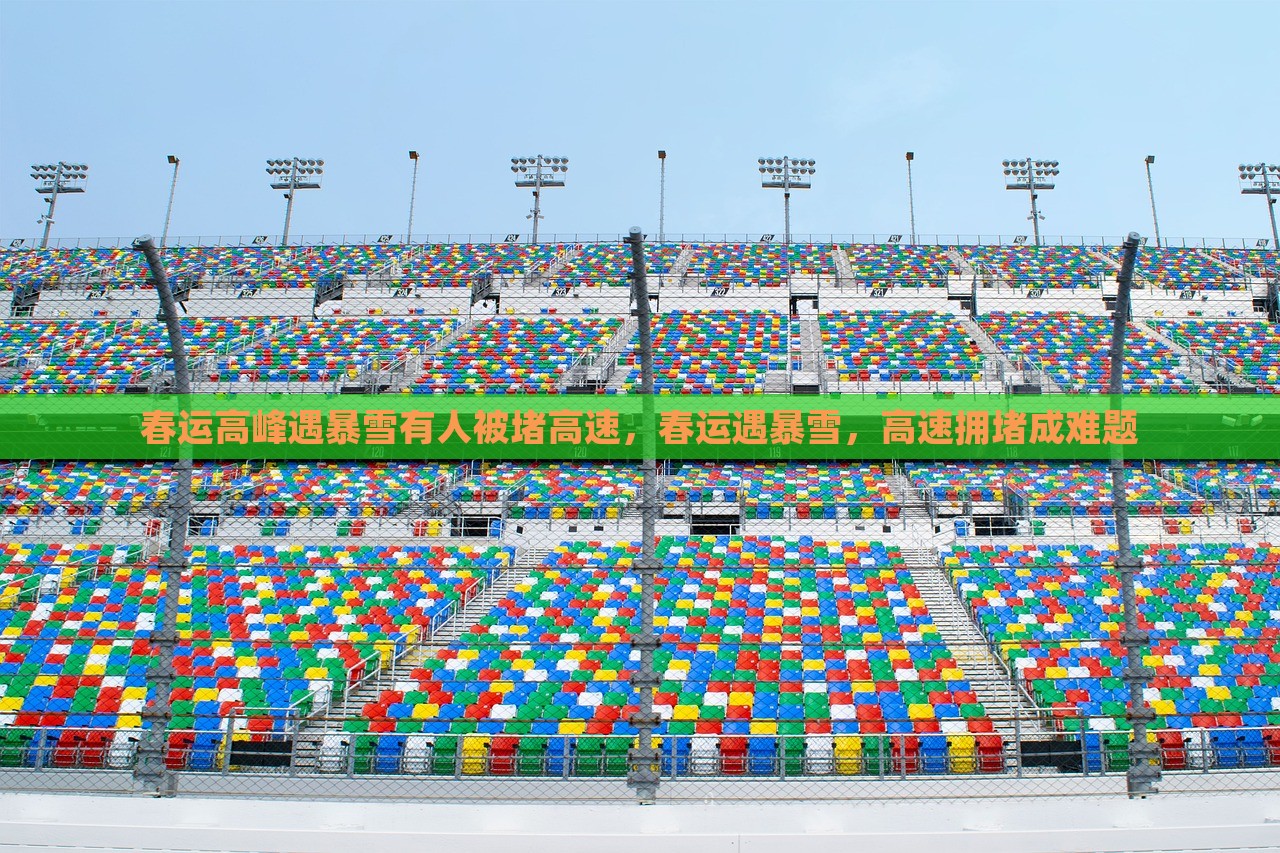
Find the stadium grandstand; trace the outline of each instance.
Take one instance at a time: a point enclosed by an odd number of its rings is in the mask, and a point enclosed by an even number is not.
[[[1112,492],[1105,462],[733,462],[668,460],[659,466],[654,697],[662,779],[675,783],[771,780],[783,785],[888,780],[1104,778],[1127,770],[1129,739]],[[225,779],[610,780],[621,787],[636,736],[641,468],[626,462],[519,462],[498,457],[451,462],[244,460],[195,463],[164,764],[182,776]],[[792,246],[789,269],[778,244],[666,242],[649,247],[656,393],[660,395],[745,395],[808,389],[857,395],[1104,391],[1111,305],[1120,264],[1116,245],[922,245],[813,242]],[[221,393],[634,394],[640,385],[637,317],[629,309],[627,247],[620,243],[176,246],[162,253],[167,270],[186,287],[182,325],[195,390]],[[0,480],[0,763],[9,779],[49,779],[75,770],[128,777],[144,733],[169,497],[177,486],[172,461],[11,460]],[[1141,628],[1150,632],[1152,734],[1165,778],[1280,768],[1280,462],[1134,462],[1126,479]],[[6,396],[171,391],[173,366],[146,264],[133,248],[13,248],[0,252],[0,280],[12,294],[35,292],[0,328],[0,388]],[[1211,247],[1141,251],[1123,387],[1142,396],[1277,392],[1280,336],[1259,308],[1276,253]],[[316,304],[320,281],[341,273],[343,298]]]

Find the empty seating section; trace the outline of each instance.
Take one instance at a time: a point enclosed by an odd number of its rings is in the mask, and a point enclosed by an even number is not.
[[[305,644],[321,641],[361,643],[379,640],[416,641],[457,602],[468,600],[485,585],[489,573],[511,565],[512,551],[498,547],[316,546],[235,546],[195,545],[192,550],[193,565],[189,616],[179,615],[180,628],[190,631],[192,639],[246,639]]]
[[[281,383],[294,382],[329,382],[345,378],[354,378],[367,370],[385,368],[413,354],[420,353],[450,332],[457,325],[453,319],[380,317],[302,320],[286,331],[240,352],[216,359],[206,377],[210,381],[231,382],[240,381]]]
[[[422,373],[411,387],[415,393],[552,393],[570,365],[585,355],[601,348],[621,329],[621,320],[612,318],[493,317],[462,333],[447,349],[435,354],[425,362]]]
[[[1067,312],[1041,312],[1019,313],[994,312],[980,317],[979,323],[1001,350],[1008,354],[1027,358],[1041,365],[1048,377],[1066,392],[1107,391],[1111,321],[1109,317],[1093,317]],[[1133,393],[1208,393],[1187,377],[1180,357],[1156,339],[1142,333],[1141,326],[1130,324],[1126,342],[1124,391]]]
[[[412,503],[428,499],[441,491],[457,466],[444,463],[418,462],[321,462],[285,461],[254,464],[199,462],[193,466],[193,490],[196,501],[224,502],[230,516],[344,516],[362,517],[395,515]],[[158,462],[113,463],[81,461],[59,463],[35,462],[20,475],[14,475],[0,490],[4,515],[19,517],[54,514],[61,507],[67,515],[92,515],[154,512],[168,495],[170,464]]]
[[[51,514],[55,507],[64,507],[68,512],[98,514],[108,509],[112,512],[155,510],[168,495],[169,464],[160,462],[117,463],[86,461],[53,463],[37,461],[28,466],[20,476],[15,475],[0,488],[0,497],[4,514],[16,516]]]
[[[1134,276],[1151,282],[1160,287],[1176,289],[1238,289],[1244,285],[1241,276],[1216,261],[1214,255],[1210,250],[1181,248],[1143,248],[1139,250]],[[1108,251],[1118,264],[1120,259],[1120,250],[1114,248]]]
[[[1264,544],[1134,545],[1145,566],[1136,580],[1141,626],[1152,633],[1151,649],[1143,662],[1156,670],[1145,696],[1157,714],[1156,727],[1267,725],[1280,722],[1280,623],[1280,547]],[[1122,646],[1122,607],[1113,549],[1104,546],[995,544],[943,548],[941,559],[986,636],[995,643],[1041,703],[1054,709],[1070,727],[1083,717],[1093,729],[1126,728]]]
[[[552,279],[552,284],[564,284],[589,287],[612,286],[628,286],[632,265],[630,248],[620,243],[588,243],[570,247],[570,256]],[[655,244],[649,243],[645,245],[646,269],[648,275],[664,275],[669,271],[684,248],[681,244]]]
[[[83,249],[41,249],[0,251],[0,284],[11,286],[15,283],[40,282],[45,283],[63,280],[84,280],[96,282],[102,280],[143,279],[145,264],[137,251],[129,249],[87,248]]]
[[[674,311],[655,317],[653,325],[654,379],[656,394],[762,393],[766,372],[787,370],[789,319],[780,314],[762,311]],[[640,386],[639,362],[634,343],[619,360],[619,364],[632,368],[622,387],[634,391]]]
[[[1009,467],[1004,485],[1013,511],[1038,517],[1055,516],[1076,516],[1099,517],[1112,514],[1111,477],[1106,463],[1055,464],[1038,463],[1015,463]],[[1125,478],[1128,514],[1132,516],[1192,516],[1213,513],[1210,502],[1178,487],[1165,479],[1130,467]]]
[[[486,584],[491,574],[512,565],[512,548],[459,546],[227,546],[197,545],[191,548],[191,568],[180,595],[173,728],[218,729],[227,713],[247,708],[269,720],[311,713],[313,704],[342,696],[349,682],[388,661],[392,652],[438,628],[455,604],[467,601]],[[157,561],[141,562],[140,547],[77,546],[102,564],[90,579],[18,599],[0,613],[0,724],[140,728],[139,714],[146,695],[147,646],[162,588]],[[62,566],[30,546],[23,546],[45,565]]]
[[[640,494],[643,478],[639,467],[598,463],[545,463],[538,465],[524,465],[504,462],[485,466],[478,472],[460,481],[451,491],[452,500],[471,503],[504,502],[510,518],[619,518],[626,506]]]
[[[666,567],[659,576],[656,620],[664,644],[655,657],[662,680],[655,695],[664,731],[673,735],[958,732],[989,730],[990,724],[958,665],[942,644],[898,551],[878,543],[728,536],[659,539],[658,553]],[[626,682],[635,664],[629,645],[638,607],[639,581],[630,568],[640,551],[637,543],[572,542],[561,546],[462,638],[363,709],[368,721],[351,727],[376,731],[602,736],[635,733],[626,721],[638,701]]]
[[[819,315],[819,328],[828,368],[836,371],[841,381],[921,381],[974,382],[982,380],[983,355],[959,321],[946,315],[927,311],[844,312],[838,311]]]
[[[0,380],[0,392],[46,393],[111,392],[145,378],[151,371],[168,366],[168,339],[162,322],[136,320],[102,321],[37,320],[5,325],[0,342],[0,358],[20,359],[20,369]],[[263,334],[269,320],[258,318],[185,318],[181,321],[189,358],[250,343],[253,336]]]
[[[702,244],[695,247],[693,258],[688,268],[688,274],[701,276],[708,287],[740,287],[744,286],[777,287],[785,283],[787,268],[786,249],[780,244],[751,243],[747,244]],[[829,255],[834,247],[824,245],[798,244],[790,247],[791,276],[822,277],[834,276],[835,266]]]
[[[305,515],[365,517],[397,515],[412,503],[423,501],[442,491],[456,466],[443,463],[417,462],[362,463],[342,462],[298,462],[270,462],[249,470],[225,473],[218,478],[218,466],[206,465],[200,469],[203,475],[196,492],[198,499],[231,501],[231,514],[237,516],[288,517]]]
[[[1246,381],[1270,393],[1280,393],[1280,331],[1263,321],[1229,320],[1214,320],[1148,321],[1170,338],[1203,360],[1236,374]]]
[[[1251,495],[1263,503],[1261,508],[1275,508],[1275,501],[1280,501],[1280,462],[1213,462],[1184,462],[1165,466],[1162,471],[1163,476],[1198,495],[1213,499]]]
[[[938,503],[1003,503],[1005,496],[1005,482],[1009,472],[1008,464],[985,462],[950,462],[946,463],[906,463],[906,474],[911,484]]]
[[[852,268],[857,279],[868,287],[946,287],[948,276],[958,272],[944,247],[884,244],[853,244],[848,250]]]
[[[141,558],[141,546],[83,543],[28,543],[9,541],[0,545],[0,612],[12,610],[20,604],[73,585],[79,580],[93,576],[116,566],[138,562]],[[11,636],[7,628],[0,636]],[[1,624],[5,616],[0,615]]]
[[[1016,286],[1063,288],[1097,287],[1104,276],[1114,276],[1115,268],[1101,260],[1084,247],[1070,246],[1043,247],[1025,246],[959,246],[956,251],[981,274],[993,276]]]
[[[1238,270],[1242,274],[1253,277],[1272,276],[1280,273],[1280,253],[1274,250],[1254,249],[1218,249],[1211,252],[1217,259]]]
[[[894,495],[888,483],[889,471],[887,466],[876,464],[832,463],[817,465],[769,463],[727,463],[714,465],[684,464],[674,473],[662,498],[670,504],[721,502],[740,505],[746,518],[782,518],[789,508],[799,518],[898,518],[901,508],[900,499]]]

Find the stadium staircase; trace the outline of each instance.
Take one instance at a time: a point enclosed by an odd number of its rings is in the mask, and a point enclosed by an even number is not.
[[[838,287],[853,286],[856,281],[856,274],[850,262],[847,250],[839,246],[834,246],[831,252],[830,256],[836,271],[836,282]]]
[[[1228,368],[1230,361],[1224,358],[1220,360],[1208,360],[1197,354],[1153,324],[1143,324],[1142,329],[1143,333],[1157,340],[1179,356],[1186,364],[1185,374],[1199,384],[1222,389],[1234,393],[1256,393],[1257,389],[1243,377]]]
[[[671,268],[667,275],[676,280],[682,283],[695,256],[696,251],[694,246],[685,244],[682,248],[681,252],[673,263]]]
[[[558,384],[558,390],[570,393],[596,393],[605,388],[620,389],[630,370],[619,370],[619,361],[638,334],[638,319],[628,315],[616,334],[597,352],[587,352],[568,368]]]
[[[979,276],[979,270],[972,265],[956,248],[947,248],[946,253],[947,257],[955,266],[967,282],[971,277]]]
[[[1042,716],[1029,697],[1016,685],[1010,672],[994,653],[962,603],[945,570],[939,564],[937,553],[933,548],[902,548],[904,559],[911,571],[916,587],[929,610],[930,617],[993,723],[996,730],[1004,734],[1050,732]]]
[[[364,705],[376,701],[383,690],[391,689],[397,681],[412,681],[411,673],[436,651],[459,639],[520,583],[528,579],[549,553],[551,549],[520,549],[515,565],[495,577],[493,581],[456,612],[454,616],[427,640],[409,649],[397,660],[365,678],[343,700],[334,702],[327,712],[301,722],[294,752],[294,766],[304,772],[315,768],[322,739],[325,735],[341,733],[345,719],[359,716]]]
[[[574,245],[565,248],[555,256],[545,269],[537,270],[531,270],[526,276],[523,283],[527,286],[536,286],[546,283],[569,284],[573,282],[560,282],[556,281],[566,266],[582,254],[582,246]]]

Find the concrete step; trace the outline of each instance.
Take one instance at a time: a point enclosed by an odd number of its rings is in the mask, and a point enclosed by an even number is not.
[[[985,638],[974,623],[943,569],[938,564],[937,555],[929,548],[902,549],[917,587],[929,610],[931,619],[998,730],[1002,733],[1048,731],[1030,699],[1014,682],[1009,672],[993,653]]]

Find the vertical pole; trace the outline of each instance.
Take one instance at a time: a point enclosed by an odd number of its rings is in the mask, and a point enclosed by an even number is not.
[[[1275,208],[1276,200],[1273,195],[1269,175],[1269,167],[1265,162],[1262,166],[1262,172],[1265,198],[1267,202],[1272,233],[1273,247],[1280,252],[1280,233],[1277,229],[1277,224]]]
[[[47,248],[50,232],[54,219],[54,213],[57,199],[60,188],[63,165],[61,161],[56,165],[52,190],[47,200],[49,207],[48,211],[45,217],[45,224],[41,244],[41,248]]]
[[[289,180],[289,189],[286,195],[287,200],[281,247],[287,247],[290,226],[291,214],[296,187],[298,168],[298,158],[294,157],[291,162],[291,168]]]
[[[160,248],[164,248],[167,244],[167,234],[169,229],[174,202],[180,160],[175,157],[173,161],[173,172],[164,225],[160,244]]]
[[[651,316],[645,266],[643,235],[639,227],[632,227],[626,241],[630,247],[632,264],[632,293],[637,312],[641,369],[642,415],[641,426],[643,483],[641,508],[642,538],[641,554],[635,565],[640,578],[640,632],[633,638],[632,647],[639,652],[639,661],[630,683],[639,696],[637,712],[629,720],[637,730],[639,742],[629,759],[627,785],[636,789],[637,801],[643,805],[655,803],[661,768],[660,753],[653,745],[653,734],[661,719],[653,710],[654,692],[660,681],[654,667],[654,657],[659,643],[654,631],[654,599],[659,563],[655,554],[655,539],[657,511],[657,485]]]
[[[168,547],[159,561],[164,592],[151,637],[154,661],[151,679],[152,691],[143,716],[149,724],[142,734],[134,775],[144,790],[156,796],[172,796],[176,791],[176,780],[164,765],[167,730],[172,718],[171,693],[174,676],[174,654],[177,641],[177,615],[181,579],[186,567],[185,540],[192,501],[192,463],[190,446],[180,445],[167,505],[169,528]],[[178,311],[158,250],[149,235],[138,238],[133,245],[144,255],[160,301],[174,367],[175,388],[180,409],[189,406],[190,382]]]
[[[1116,567],[1120,578],[1123,609],[1123,628],[1121,636],[1126,662],[1122,677],[1128,688],[1126,718],[1132,726],[1133,736],[1128,752],[1127,790],[1131,798],[1158,792],[1153,783],[1160,778],[1155,746],[1147,742],[1147,727],[1156,716],[1145,700],[1144,690],[1155,671],[1143,664],[1143,653],[1148,646],[1149,634],[1140,628],[1134,576],[1141,571],[1142,561],[1132,553],[1127,505],[1126,476],[1122,446],[1113,443],[1110,465],[1113,507],[1118,549]],[[1109,389],[1111,410],[1119,410],[1122,404],[1125,336],[1130,314],[1131,289],[1139,236],[1131,231],[1123,244],[1111,343]]]
[[[914,210],[914,199],[912,175],[912,164],[914,157],[913,152],[906,152],[908,186],[911,239],[913,245],[917,239],[916,222]]]
[[[790,157],[783,157],[784,217],[784,270],[787,282],[789,296],[792,290],[791,275],[791,256],[790,199],[791,190],[790,183]]]
[[[413,165],[408,221],[406,235],[406,243],[412,243],[414,210],[416,195],[416,181],[418,169],[418,158],[415,151],[412,157]]]
[[[535,187],[533,192],[534,202],[533,214],[532,243],[537,245],[538,241],[538,233],[540,214],[540,197],[543,159],[541,155],[537,155],[535,162]]]
[[[659,150],[658,155],[660,166],[660,202],[659,219],[658,242],[660,244],[664,242],[665,238],[665,168],[666,150]]]
[[[1034,242],[1037,247],[1041,245],[1041,238],[1039,224],[1039,216],[1037,203],[1036,180],[1034,160],[1028,156],[1027,160],[1028,182],[1030,190],[1031,213],[1031,217],[1033,224]]]
[[[1154,155],[1148,155],[1145,159],[1147,180],[1148,182],[1150,203],[1152,212],[1154,229],[1157,249],[1161,247],[1162,243],[1158,221],[1156,203],[1154,197],[1153,183],[1151,170],[1151,166],[1154,160]]]

